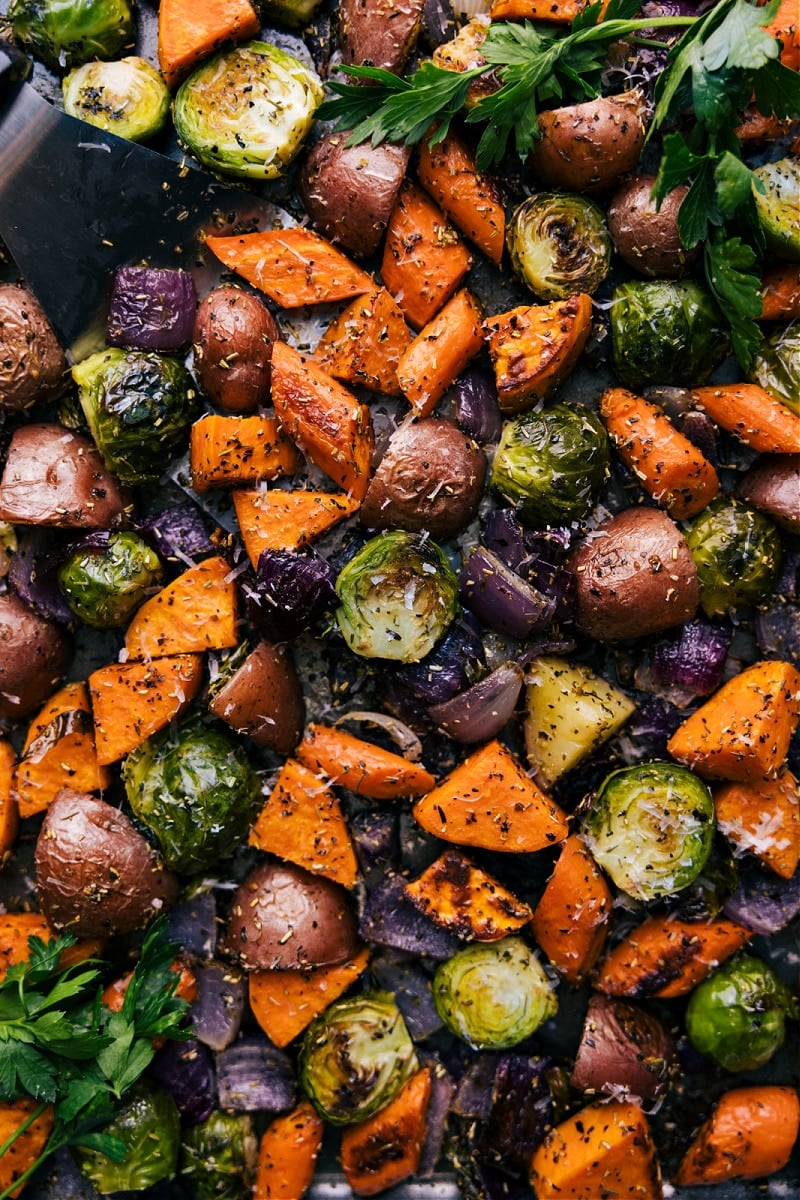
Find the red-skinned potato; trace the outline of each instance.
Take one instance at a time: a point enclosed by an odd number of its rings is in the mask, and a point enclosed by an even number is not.
[[[284,645],[276,645],[262,641],[248,656],[236,672],[213,697],[208,706],[211,712],[238,732],[249,735],[256,744],[284,755],[291,754],[301,737],[305,721],[303,694],[290,649]]]
[[[83,529],[116,529],[127,524],[130,495],[107,469],[96,447],[90,438],[53,423],[31,423],[18,428],[11,439],[0,485],[0,520],[14,524]]]
[[[680,278],[698,258],[701,251],[699,246],[689,250],[684,247],[679,235],[677,220],[678,210],[688,191],[688,185],[681,185],[667,195],[659,208],[651,196],[656,177],[652,175],[640,175],[624,183],[613,196],[608,211],[608,227],[617,252],[630,267],[642,275],[653,278]]]
[[[361,523],[372,529],[400,528],[413,532],[426,530],[436,539],[453,537],[466,527],[476,514],[486,474],[486,457],[483,451],[451,421],[443,418],[429,418],[405,423],[394,433],[370,483],[360,514]]]
[[[356,918],[345,889],[324,877],[315,876],[290,862],[263,862],[251,871],[234,895],[223,940],[224,949],[247,970],[280,969],[299,969],[340,964],[353,958],[359,949]]]
[[[40,616],[14,594],[0,595],[0,718],[15,719],[28,715],[42,705],[61,683],[70,661],[72,650],[71,639],[62,627]]]
[[[665,513],[653,508],[630,508],[604,522],[581,541],[568,558],[567,565],[576,577],[576,618],[579,629],[602,642],[640,638],[687,621],[695,614],[699,600],[699,586],[696,566],[680,529]]]
[[[8,283],[0,283],[0,409],[16,412],[24,411],[40,400],[50,401],[62,394],[69,377],[65,355],[44,312],[31,292],[25,287]]]
[[[550,187],[593,194],[608,190],[624,175],[637,165],[644,144],[646,107],[644,95],[637,89],[615,96],[601,97],[579,104],[540,113],[538,120],[541,136],[536,143],[529,161],[536,179]]]
[[[126,934],[143,927],[177,899],[179,888],[177,877],[164,867],[157,853],[137,830],[126,815],[94,796],[63,789],[49,807],[38,837],[35,855],[36,888],[41,908],[54,930],[65,929],[81,938]]]
[[[411,151],[409,147],[388,144],[372,147],[368,143],[347,147],[347,133],[329,133],[321,138],[309,152],[299,172],[298,187],[301,198],[315,228],[330,240],[339,244],[355,256],[369,256],[375,253],[384,235],[396,198],[405,175]]]
[[[769,516],[779,525],[793,533],[800,534],[800,455],[776,455],[762,457],[755,462],[741,479],[737,488],[737,496]]]
[[[226,412],[236,414],[252,412],[268,400],[272,344],[282,336],[277,322],[262,301],[251,293],[231,285],[223,285],[210,292],[198,306],[193,334],[195,373],[202,389],[214,404]]]
[[[655,1101],[665,1092],[676,1051],[674,1041],[664,1024],[653,1014],[625,1000],[595,995],[590,1000],[571,1078],[572,1086],[581,1090],[618,1096],[622,1088],[631,1096],[647,1102]]]
[[[349,0],[341,0],[339,7],[339,35],[343,62],[348,65],[370,65],[396,72],[400,71],[414,46],[421,26],[425,0]]]

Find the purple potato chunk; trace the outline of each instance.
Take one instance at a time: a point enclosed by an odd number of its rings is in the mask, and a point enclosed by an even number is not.
[[[204,516],[196,505],[187,502],[171,506],[150,517],[138,526],[138,531],[153,547],[164,560],[176,560],[181,564],[181,568],[215,552],[215,546],[211,539]]]
[[[450,958],[460,946],[458,940],[417,910],[404,895],[406,880],[400,876],[386,878],[370,895],[360,921],[359,932],[365,941],[407,952],[442,960]]]
[[[112,346],[141,350],[176,351],[188,346],[191,341],[197,303],[197,294],[191,273],[182,270],[142,267],[121,267],[116,271],[107,323],[107,343]]]
[[[265,1038],[251,1037],[242,1039],[216,1055],[217,1085],[220,1107],[228,1111],[279,1113],[289,1111],[295,1103],[296,1087],[293,1067],[290,1057],[269,1043]]]
[[[216,1088],[214,1062],[210,1051],[203,1043],[195,1039],[187,1041],[168,1041],[158,1053],[148,1072],[172,1096],[183,1120],[189,1124],[196,1124],[206,1119],[215,1108]]]
[[[415,1041],[423,1040],[444,1028],[433,1001],[430,978],[417,964],[415,960],[400,953],[387,950],[374,958],[370,965],[370,971],[380,989],[393,993],[410,1034]]]
[[[192,1005],[192,1021],[196,1037],[212,1050],[220,1051],[231,1045],[238,1035],[243,1017],[246,999],[246,983],[241,973],[236,969],[217,961],[210,961],[196,965],[194,969],[198,994]]]

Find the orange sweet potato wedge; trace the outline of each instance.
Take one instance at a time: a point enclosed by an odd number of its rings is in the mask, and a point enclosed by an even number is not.
[[[586,344],[591,330],[592,310],[591,298],[582,292],[565,299],[541,305],[522,306],[487,319],[483,324],[497,384],[499,406],[504,413],[511,415],[530,409],[537,401],[550,395],[572,372]]]
[[[112,664],[99,669],[90,675],[89,682],[94,718],[97,759],[102,766],[119,760],[156,732],[164,728],[184,711],[199,692],[203,675],[201,655],[183,654],[140,662],[136,661]]]
[[[736,854],[752,853],[770,870],[786,880],[793,876],[800,860],[800,786],[789,770],[783,769],[776,778],[752,783],[724,783],[714,789],[714,799],[718,828],[733,846]]]
[[[530,1178],[537,1200],[599,1200],[603,1197],[640,1197],[644,1200],[660,1200],[662,1193],[659,1167],[646,1116],[636,1102],[604,1099],[588,1105],[551,1130],[533,1155]]]
[[[365,971],[369,961],[369,950],[365,947],[354,959],[341,965],[315,968],[308,971],[285,969],[254,971],[248,974],[249,1001],[252,1012],[261,1028],[275,1045],[282,1048],[290,1044],[311,1022],[321,1012],[342,995]]]
[[[530,921],[533,912],[528,905],[520,901],[492,876],[474,864],[457,850],[449,848],[417,878],[406,885],[403,894],[422,912],[437,924],[458,936],[484,942],[495,941],[517,931]]]
[[[129,660],[144,659],[230,648],[237,644],[237,600],[235,583],[228,564],[222,557],[213,556],[188,569],[144,603],[134,616],[126,634],[125,646]]]
[[[290,1113],[279,1116],[267,1127],[260,1140],[252,1200],[301,1200],[312,1183],[317,1159],[321,1147],[325,1125],[322,1119],[316,1112],[309,1101],[304,1099]]]
[[[365,1121],[347,1127],[343,1130],[341,1144],[341,1160],[343,1172],[353,1194],[357,1196],[373,1196],[415,1175],[418,1168],[427,1130],[427,1115],[431,1094],[432,1068],[429,1064],[420,1068],[403,1086],[396,1096],[378,1112]]]
[[[61,789],[67,787],[80,792],[99,792],[108,787],[110,778],[107,770],[98,763],[89,693],[85,682],[73,682],[65,685],[51,697],[30,725],[15,774],[14,785],[20,816],[26,818],[47,808]]]
[[[388,396],[400,396],[397,367],[412,338],[401,309],[386,289],[382,288],[370,294],[355,299],[327,329],[315,350],[314,361],[331,376],[348,385],[364,387]]]
[[[302,460],[296,448],[280,428],[276,419],[267,417],[208,414],[192,424],[190,441],[190,463],[192,487],[200,494],[214,488],[241,487],[295,473],[301,468]]]
[[[455,294],[409,345],[399,361],[397,372],[400,389],[418,416],[429,416],[442,396],[482,348],[481,310],[474,296],[465,287]]]
[[[31,1120],[42,1102],[26,1097],[21,1097],[10,1101],[0,1102],[0,1147],[14,1137],[13,1143],[0,1158],[0,1192],[4,1193],[31,1168],[45,1147],[53,1129],[54,1123],[54,1110],[52,1105],[46,1105],[38,1116]],[[8,1193],[13,1197],[19,1196],[24,1188],[24,1183]],[[16,1132],[30,1120],[22,1133]]]
[[[604,876],[579,836],[573,833],[564,842],[559,859],[533,914],[532,931],[537,942],[550,961],[569,983],[577,985],[583,981],[599,957],[605,944],[613,903],[613,896]]]
[[[260,19],[248,0],[160,0],[158,12],[158,54],[159,66],[168,86],[172,89],[197,65],[227,42],[244,40],[256,37],[260,31]]]
[[[232,495],[235,512],[246,551],[255,569],[263,549],[295,550],[311,543],[328,530],[357,511],[360,503],[342,493],[325,493],[309,490],[284,491],[280,490],[236,489]]]
[[[17,836],[19,819],[17,802],[12,792],[12,785],[17,755],[11,742],[5,739],[0,739],[0,867],[13,847]]]

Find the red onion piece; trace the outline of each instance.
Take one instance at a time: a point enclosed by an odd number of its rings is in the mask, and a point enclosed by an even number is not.
[[[482,521],[482,532],[481,539],[486,548],[496,555],[513,571],[518,571],[528,556],[529,551],[526,545],[525,531],[522,526],[515,510],[508,508],[490,511]]]
[[[472,619],[466,618],[451,626],[446,635],[422,661],[399,665],[396,672],[396,678],[420,700],[427,704],[434,704],[444,702],[468,685],[476,676],[485,660],[485,651],[475,623]]]
[[[150,517],[138,526],[138,532],[164,560],[178,560],[182,567],[215,552],[215,548],[207,528],[205,519],[201,511],[196,505],[187,502],[171,506]]]
[[[188,346],[191,342],[197,303],[197,294],[191,273],[181,270],[143,267],[121,267],[116,271],[107,323],[107,341],[108,345],[141,350],[176,351]]]
[[[702,620],[694,620],[686,623],[672,636],[658,641],[652,649],[652,670],[654,682],[664,688],[676,687],[687,690],[694,696],[707,695],[715,691],[721,681],[722,672],[732,637],[732,631],[721,625]]]
[[[72,542],[66,542],[56,532],[49,529],[29,529],[19,534],[16,552],[11,556],[8,574],[8,582],[12,590],[41,617],[69,626],[74,620],[74,616],[58,587],[57,576],[58,569],[68,553]]]
[[[516,707],[523,681],[523,671],[517,663],[505,663],[464,692],[460,693],[448,701],[430,708],[429,715],[451,738],[463,744],[471,744],[490,740],[498,734],[511,718]]]
[[[305,554],[267,549],[260,556],[254,585],[246,589],[249,618],[262,635],[273,641],[292,640],[339,605],[334,586],[336,574],[332,567],[322,559]]]
[[[215,1108],[216,1096],[216,1084],[213,1058],[207,1047],[198,1040],[170,1041],[159,1051],[148,1071],[172,1097],[184,1121],[190,1124],[197,1124],[205,1120]]]
[[[459,575],[460,599],[484,624],[502,634],[524,641],[534,630],[545,627],[553,619],[556,609],[555,599],[536,590],[507,566],[499,557],[484,547],[478,547],[471,555]]]
[[[494,381],[486,372],[476,368],[467,368],[453,385],[452,392],[455,403],[457,422],[462,430],[480,444],[497,442],[502,431],[503,418],[498,405],[496,387]]]

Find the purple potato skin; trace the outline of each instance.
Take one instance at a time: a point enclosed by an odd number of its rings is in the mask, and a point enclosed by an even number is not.
[[[67,670],[72,654],[72,640],[61,626],[36,614],[20,597],[12,594],[0,595],[0,717],[13,720],[31,714],[57,689]]]

